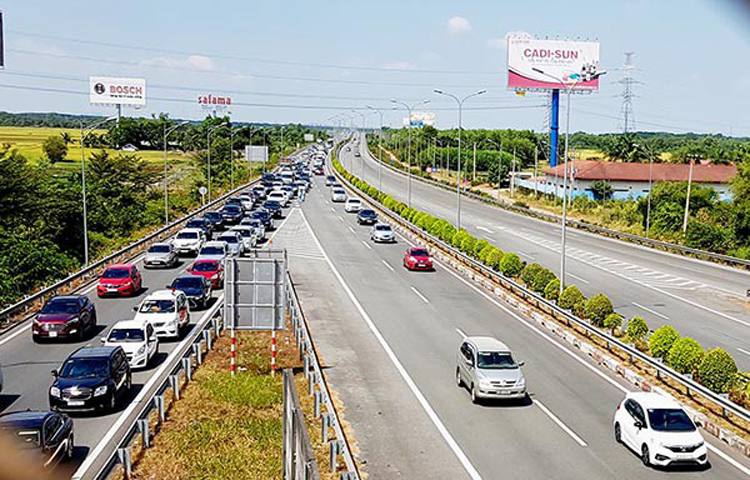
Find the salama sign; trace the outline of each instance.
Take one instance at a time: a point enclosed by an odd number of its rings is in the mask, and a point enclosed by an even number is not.
[[[204,110],[213,111],[223,111],[228,109],[232,105],[232,101],[231,97],[227,96],[219,96],[208,94],[209,95],[198,96],[197,98],[199,106]]]
[[[581,90],[597,90],[599,82],[597,78],[592,79],[588,78],[599,70],[599,54],[600,46],[598,42],[585,41],[551,40],[535,39],[529,36],[508,37],[507,59],[508,65],[508,89],[558,89],[563,87],[562,83],[567,86],[575,84],[574,89]]]

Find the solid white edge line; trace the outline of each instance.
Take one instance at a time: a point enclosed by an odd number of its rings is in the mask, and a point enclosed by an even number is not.
[[[388,264],[384,259],[381,259],[381,261],[387,268],[393,272],[394,271],[395,271],[393,267]]]
[[[429,300],[414,287],[412,286],[410,286],[411,290],[421,299],[426,303],[429,303]]]
[[[643,310],[660,317],[666,320],[669,320],[669,317],[649,308],[642,305],[636,302],[631,302],[632,304],[633,305]]]
[[[415,383],[380,332],[332,262],[322,246],[306,218],[305,213],[301,212],[303,218],[314,240],[332,271],[354,305],[385,352],[436,428],[472,479],[478,480],[482,478],[445,426]]]
[[[157,380],[168,367],[173,358],[177,356],[185,343],[191,340],[190,333],[192,333],[192,329],[178,345],[171,351],[169,356],[164,361],[159,368],[142,388],[137,396],[119,416],[102,438],[93,450],[88,453],[84,461],[79,467],[73,475],[72,479],[80,478],[89,469],[91,465],[98,457],[103,449],[108,445],[112,438],[136,408],[142,406],[141,403],[148,392]],[[202,315],[199,321],[192,327],[195,328],[202,323],[207,315],[215,313],[217,308],[213,307]],[[224,298],[223,292],[218,298],[214,306],[220,305]]]
[[[740,348],[738,347],[737,349],[741,352],[747,355],[750,355],[750,351],[744,350],[746,349]]]
[[[750,476],[750,469],[746,467],[733,458],[728,455],[710,443],[706,441],[706,447],[712,452],[726,461],[731,465],[747,476]]]
[[[564,431],[575,441],[582,447],[587,447],[586,441],[584,441],[570,428],[555,415],[538,399],[534,399],[533,403],[555,423]]]

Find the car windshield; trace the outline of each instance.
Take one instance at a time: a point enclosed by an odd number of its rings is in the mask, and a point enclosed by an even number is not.
[[[229,244],[237,244],[238,240],[236,236],[232,235],[230,236],[222,236],[218,238],[219,241],[223,241]]]
[[[177,236],[178,239],[197,239],[198,237],[198,233],[196,232],[179,232]]]
[[[127,278],[129,274],[128,269],[118,268],[111,268],[106,270],[102,276],[102,278]]]
[[[359,199],[350,199],[349,198],[348,203],[355,204],[361,203]]]
[[[375,213],[374,211],[369,209],[365,209],[360,212],[360,216],[367,216],[374,215]]]
[[[411,251],[411,255],[416,257],[420,257],[427,256],[429,255],[427,250],[423,249],[415,249]]]
[[[209,272],[218,270],[218,262],[200,262],[194,264],[192,270],[200,272]]]
[[[694,424],[682,409],[647,409],[650,424],[652,429],[658,431],[675,431],[680,432],[693,431],[696,429]]]
[[[170,251],[170,247],[167,245],[155,245],[151,247],[150,247],[148,251],[150,253],[167,253]]]
[[[61,370],[58,376],[65,378],[95,378],[106,377],[108,374],[108,361],[104,358],[73,358],[66,361]]]
[[[226,213],[240,213],[242,208],[236,205],[226,205],[222,210]]]
[[[203,255],[222,255],[226,252],[220,247],[206,247],[201,250],[200,254]]]
[[[189,277],[185,277],[183,278],[178,278],[173,281],[172,287],[177,289],[190,288],[201,288],[203,283],[202,277],[193,278]]]
[[[276,207],[280,206],[279,202],[271,200],[267,200],[264,204],[265,207]]]
[[[42,309],[41,313],[46,314],[59,314],[63,313],[70,314],[78,312],[78,303],[76,299],[53,299],[46,304]]]
[[[391,230],[390,226],[386,225],[379,225],[375,227],[377,231],[391,231]]]
[[[188,222],[186,225],[187,228],[202,228],[206,225],[204,221],[199,219],[195,219]]]
[[[500,352],[480,352],[477,354],[478,368],[485,369],[513,369],[518,368],[510,353]]]
[[[233,231],[235,231],[239,233],[242,237],[251,237],[252,235],[252,231],[249,229],[237,229]],[[224,238],[220,238],[221,240],[225,240],[226,241]]]
[[[333,192],[335,194],[345,194],[345,191],[341,189],[334,189]]]
[[[211,220],[219,220],[221,219],[221,215],[217,212],[209,212],[205,214],[205,218]]]
[[[173,300],[169,299],[162,299],[158,300],[145,300],[141,305],[139,311],[141,313],[167,313],[174,312],[175,304]]]
[[[144,332],[142,329],[132,328],[118,328],[112,330],[109,335],[107,339],[108,342],[142,342],[144,339]]]

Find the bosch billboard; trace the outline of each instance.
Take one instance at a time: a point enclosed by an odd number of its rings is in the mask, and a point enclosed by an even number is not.
[[[90,102],[93,104],[106,104],[142,106],[146,106],[146,79],[134,78],[98,77],[91,76],[90,79]]]
[[[599,69],[599,58],[600,46],[598,42],[586,41],[552,40],[535,39],[529,36],[508,37],[507,55],[508,73],[508,89],[558,89],[571,86],[578,90],[598,90],[599,81],[594,75]]]

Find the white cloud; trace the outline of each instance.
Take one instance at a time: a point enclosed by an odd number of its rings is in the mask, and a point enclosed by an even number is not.
[[[447,28],[449,33],[453,35],[458,35],[463,34],[468,32],[472,29],[470,21],[468,19],[458,16],[454,16],[449,19],[447,23]]]
[[[197,55],[191,55],[185,58],[178,58],[158,57],[142,61],[141,64],[147,66],[154,66],[170,68],[186,69],[206,71],[210,71],[215,70],[215,66],[212,60],[208,57]]]
[[[412,70],[416,69],[416,65],[410,62],[404,61],[395,61],[392,62],[381,64],[381,68],[391,70]]]
[[[197,69],[207,71],[214,70],[215,66],[213,62],[209,57],[198,55],[192,55],[187,58],[187,63],[191,66]]]

